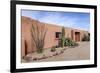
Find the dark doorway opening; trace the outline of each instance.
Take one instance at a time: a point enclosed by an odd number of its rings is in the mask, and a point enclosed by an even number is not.
[[[25,54],[26,56],[28,52],[27,49],[27,43],[25,39]]]
[[[75,41],[78,42],[80,41],[80,32],[75,32]]]

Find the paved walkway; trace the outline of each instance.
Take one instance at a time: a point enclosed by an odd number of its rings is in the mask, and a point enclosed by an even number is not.
[[[85,60],[90,58],[90,43],[88,42],[81,42],[78,44],[80,45],[74,48],[68,48],[63,52],[65,53],[59,54],[61,55],[51,57],[49,58],[36,61],[34,62],[41,62],[54,61],[64,61],[71,60],[69,61],[74,60]]]

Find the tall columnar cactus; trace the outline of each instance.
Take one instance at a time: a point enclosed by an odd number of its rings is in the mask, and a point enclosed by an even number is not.
[[[64,47],[65,41],[65,29],[66,28],[62,27],[62,32],[61,43],[62,47]]]
[[[65,29],[66,28],[62,27],[62,37],[65,37]]]

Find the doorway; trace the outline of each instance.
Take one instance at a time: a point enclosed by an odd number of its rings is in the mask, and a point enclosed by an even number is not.
[[[78,42],[80,41],[80,32],[75,32],[75,41]]]
[[[28,52],[27,49],[27,43],[25,39],[25,54],[26,56]]]

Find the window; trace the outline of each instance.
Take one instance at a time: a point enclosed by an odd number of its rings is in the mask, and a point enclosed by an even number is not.
[[[61,32],[56,32],[55,34],[56,38],[61,38]]]

